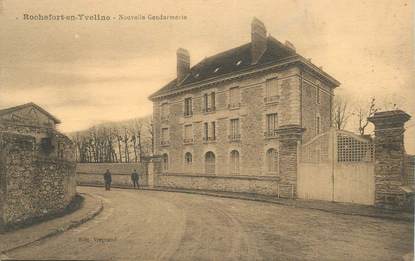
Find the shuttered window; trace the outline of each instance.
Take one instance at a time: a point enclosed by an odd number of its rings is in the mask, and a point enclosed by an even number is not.
[[[185,125],[184,130],[184,139],[188,140],[193,138],[193,134],[192,125]]]
[[[170,139],[169,138],[168,128],[162,128],[161,138],[162,142],[166,142]]]
[[[192,98],[190,97],[191,98],[186,98],[184,101],[185,104],[183,105],[185,106],[184,109],[184,115],[187,116],[193,115],[192,114]]]
[[[239,140],[240,136],[240,126],[239,119],[231,119],[230,122],[230,139],[233,140]]]
[[[278,122],[277,113],[272,113],[274,114],[268,114],[266,115],[267,119],[266,126],[268,134],[269,133],[273,133],[278,127]]]
[[[235,87],[230,89],[230,98],[229,96],[230,107],[239,107],[240,103],[240,89],[239,87]]]
[[[161,105],[161,118],[163,119],[167,119],[169,111],[168,113],[168,105],[169,104],[165,103]]]
[[[273,78],[266,81],[266,97],[269,98],[278,96],[278,80],[277,78]]]

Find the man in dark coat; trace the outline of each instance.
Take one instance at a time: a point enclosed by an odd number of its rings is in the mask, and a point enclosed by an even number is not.
[[[108,168],[104,174],[105,188],[106,190],[110,190],[112,179],[111,174]]]
[[[138,190],[139,188],[139,176],[135,168],[131,175],[131,179],[133,183],[134,188],[136,188],[136,185]]]

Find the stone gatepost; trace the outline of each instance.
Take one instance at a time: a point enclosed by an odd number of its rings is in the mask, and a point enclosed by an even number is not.
[[[148,187],[152,188],[155,186],[157,186],[157,175],[161,173],[161,157],[159,156],[152,156],[147,158],[146,158],[145,162],[147,169],[147,182]]]
[[[374,157],[375,161],[375,206],[387,208],[402,208],[405,203],[405,194],[401,187],[404,183],[404,161],[405,157],[404,138],[404,123],[410,119],[410,115],[400,110],[377,112],[371,117],[367,119],[375,125],[375,138],[374,142],[375,148],[375,153]]]
[[[304,130],[301,126],[297,125],[285,125],[280,127],[277,131],[279,143],[279,194],[283,197],[297,198],[297,176],[299,160],[300,152],[299,154],[301,140]]]

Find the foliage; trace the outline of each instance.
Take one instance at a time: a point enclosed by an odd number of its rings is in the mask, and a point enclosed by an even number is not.
[[[152,123],[151,116],[142,118],[138,118],[122,122],[115,122],[96,125],[86,130],[68,134],[76,145],[76,156],[77,162],[86,163],[120,163],[141,162],[142,158],[154,154]]]

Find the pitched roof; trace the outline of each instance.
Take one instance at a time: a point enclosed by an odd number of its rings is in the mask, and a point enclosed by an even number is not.
[[[0,110],[0,116],[3,115],[11,113],[15,111],[23,109],[27,107],[35,107],[35,108],[43,113],[53,120],[55,124],[57,124],[61,123],[61,121],[45,110],[36,104],[32,102],[28,103]]]
[[[182,82],[177,83],[177,78],[171,81],[149,97],[151,98],[171,92],[175,90],[187,88],[186,87],[200,82],[223,76],[227,74],[240,72],[260,67],[264,65],[281,61],[288,58],[298,58],[309,66],[311,66],[325,74],[325,73],[312,64],[300,55],[296,53],[293,49],[283,44],[271,36],[267,37],[267,48],[259,60],[256,64],[252,64],[251,47],[251,42],[204,59],[200,62],[192,67],[187,75]],[[337,80],[333,79],[336,83],[337,86],[338,84]]]
[[[264,53],[256,64],[252,64],[251,53],[251,42],[204,59],[200,62],[192,67],[190,71],[183,81],[177,84],[177,79],[175,79],[150,96],[150,98],[185,86],[203,81],[211,78],[215,78],[229,73],[242,71],[248,69],[258,67],[267,63],[284,59],[289,57],[296,56],[296,53],[293,49],[289,48],[271,36],[267,40],[267,47]]]

